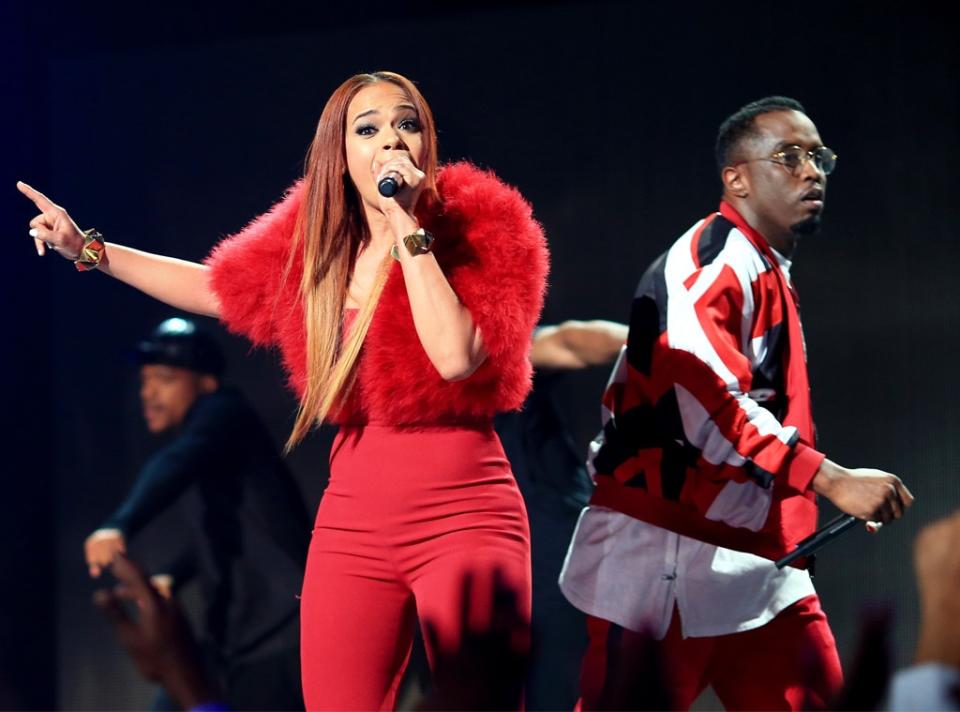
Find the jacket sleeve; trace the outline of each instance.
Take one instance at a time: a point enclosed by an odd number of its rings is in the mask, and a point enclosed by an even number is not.
[[[213,394],[198,401],[182,433],[169,445],[154,455],[142,468],[128,496],[101,528],[118,528],[128,537],[133,537],[149,522],[173,503],[185,490],[204,476],[222,469],[233,450],[230,442],[233,414],[230,401]]]
[[[470,205],[471,220],[462,226],[464,243],[447,272],[452,287],[479,329],[488,357],[474,377],[482,378],[516,366],[518,362],[527,362],[531,337],[543,306],[549,257],[542,228],[533,216],[531,207],[514,188],[506,186],[493,175],[466,164],[453,164],[444,170],[443,179],[456,187],[445,196],[444,213],[455,216],[459,213],[461,205]]]
[[[753,379],[751,362],[745,350],[753,338],[754,300],[750,274],[735,254],[723,255],[697,273],[686,290],[672,285],[667,310],[667,331],[673,362],[673,379],[685,435],[708,462],[746,468],[761,481],[781,480],[798,492],[806,492],[824,456],[800,440],[796,427],[783,425],[773,414],[750,395]]]
[[[301,200],[301,183],[291,187],[283,199],[237,234],[225,238],[215,247],[204,262],[210,269],[209,282],[220,303],[220,319],[231,332],[247,337],[257,346],[265,346],[276,342],[277,309],[285,308],[280,305],[280,293],[290,280],[299,287],[300,272],[298,267],[286,274],[289,251]]]

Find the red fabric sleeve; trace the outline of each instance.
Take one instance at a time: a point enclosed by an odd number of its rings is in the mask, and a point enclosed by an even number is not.
[[[702,270],[699,279],[711,280],[695,301],[671,300],[669,309],[682,310],[671,317],[677,329],[670,333],[670,345],[674,352],[676,383],[683,386],[699,403],[703,410],[687,409],[684,420],[689,435],[694,433],[702,440],[694,444],[703,448],[709,461],[734,463],[737,456],[745,458],[799,492],[806,490],[824,456],[801,442],[788,444],[784,426],[762,405],[749,397],[752,375],[748,357],[741,351],[742,327],[745,316],[752,316],[752,306],[745,304],[745,296],[735,266],[718,260],[708,269]]]
[[[826,455],[799,441],[795,446],[791,457],[788,461],[786,473],[787,482],[790,487],[798,492],[804,493],[811,488],[811,483]]]
[[[290,188],[283,199],[237,234],[225,238],[212,250],[204,263],[210,268],[209,283],[220,302],[220,321],[232,332],[249,338],[255,345],[266,346],[277,342],[277,309],[295,223],[301,200],[299,183]],[[300,277],[299,265],[295,265],[286,281],[298,285]]]

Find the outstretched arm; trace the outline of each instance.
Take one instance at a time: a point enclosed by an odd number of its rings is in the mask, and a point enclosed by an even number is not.
[[[85,542],[84,552],[91,576],[96,578],[118,553],[125,553],[127,539],[134,537],[145,525],[173,503],[189,487],[203,477],[217,472],[230,461],[230,439],[236,432],[231,403],[215,395],[206,397],[195,405],[187,425],[175,440],[153,456],[143,467],[128,495],[117,509]]]
[[[208,286],[208,268],[201,264],[148,253],[107,242],[104,256],[98,269],[175,308],[194,313],[214,317],[219,317],[220,306],[215,294]],[[25,183],[17,182],[17,188],[35,204],[41,213],[30,221],[30,234],[34,238],[38,254],[43,256],[49,248],[68,260],[76,260],[84,243],[84,235],[64,208],[57,205],[43,194]]]

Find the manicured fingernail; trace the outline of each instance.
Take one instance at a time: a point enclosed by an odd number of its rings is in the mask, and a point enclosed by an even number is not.
[[[38,230],[34,228],[29,231],[29,236],[35,238],[38,236]]]

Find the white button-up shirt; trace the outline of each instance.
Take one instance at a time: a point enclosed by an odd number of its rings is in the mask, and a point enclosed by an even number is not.
[[[679,611],[683,637],[715,636],[749,630],[762,626],[791,604],[815,592],[809,573],[789,566],[779,571],[772,561],[758,556],[703,543],[605,508],[592,506],[584,509],[579,519],[560,577],[560,586],[567,599],[581,611],[637,632],[647,632],[659,640],[666,635],[675,605]]]

